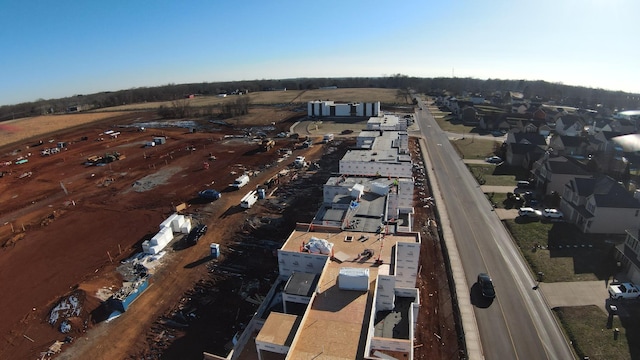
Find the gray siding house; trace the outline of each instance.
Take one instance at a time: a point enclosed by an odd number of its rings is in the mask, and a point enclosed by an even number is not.
[[[609,176],[600,176],[595,178],[574,178],[565,185],[560,207],[564,214],[565,221],[575,224],[583,233],[598,234],[625,234],[627,229],[637,227],[640,223],[640,200],[632,194],[621,184]],[[637,191],[634,195],[640,195]]]

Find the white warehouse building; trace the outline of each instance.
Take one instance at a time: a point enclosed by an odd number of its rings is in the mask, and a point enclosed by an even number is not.
[[[381,113],[380,106],[380,102],[350,103],[336,103],[333,101],[323,101],[317,100],[308,102],[308,117],[378,117]]]

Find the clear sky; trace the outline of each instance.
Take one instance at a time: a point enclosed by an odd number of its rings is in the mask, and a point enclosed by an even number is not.
[[[183,83],[307,77],[376,77],[399,73],[421,77],[462,77],[543,80],[568,84],[640,93],[640,0],[524,0],[450,1],[408,0],[401,1],[353,0],[332,1],[280,0],[269,1],[163,0],[0,0],[0,105],[131,88]]]

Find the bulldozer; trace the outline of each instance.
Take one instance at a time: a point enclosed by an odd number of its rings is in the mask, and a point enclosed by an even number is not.
[[[271,150],[275,145],[275,141],[272,139],[263,139],[260,144],[260,149],[265,152]]]

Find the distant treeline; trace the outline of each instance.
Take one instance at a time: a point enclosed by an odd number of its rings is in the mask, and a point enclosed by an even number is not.
[[[412,89],[418,92],[433,95],[453,95],[458,96],[464,93],[481,95],[488,98],[496,91],[514,91],[522,93],[525,99],[547,102],[552,101],[559,105],[587,108],[605,107],[611,110],[636,109],[640,108],[640,95],[617,91],[580,87],[542,81],[511,80],[462,78],[420,78],[396,74],[385,77],[355,78],[305,78],[274,80],[262,80],[204,83],[182,84],[171,84],[154,87],[143,87],[117,91],[75,96],[48,100],[40,99],[36,101],[0,107],[0,121],[46,114],[106,108],[126,104],[162,101],[175,101],[193,95],[211,95],[284,89],[293,90],[308,90],[326,87],[351,88],[373,88]]]

